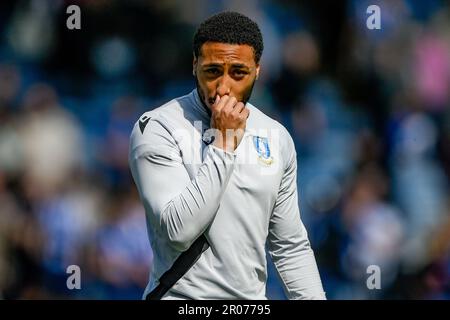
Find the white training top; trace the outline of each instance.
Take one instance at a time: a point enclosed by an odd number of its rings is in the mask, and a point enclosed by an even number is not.
[[[204,232],[210,246],[188,272],[173,286],[163,299],[267,299],[265,294],[267,276],[265,244],[273,260],[289,299],[326,299],[312,249],[306,231],[300,217],[297,192],[297,165],[295,148],[291,136],[283,126],[247,102],[250,112],[244,136],[237,149],[232,154],[205,142],[210,134],[210,116],[201,102],[196,88],[189,94],[178,98],[142,115],[131,133],[129,160],[131,171],[146,212],[148,232],[154,258],[154,262],[144,296],[156,287],[162,274],[169,269],[181,252],[186,250]]]

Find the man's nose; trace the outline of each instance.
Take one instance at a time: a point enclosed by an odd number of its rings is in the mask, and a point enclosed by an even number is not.
[[[229,77],[228,77],[225,75],[220,78],[217,84],[217,94],[221,97],[225,95],[229,95],[231,92],[231,85]]]

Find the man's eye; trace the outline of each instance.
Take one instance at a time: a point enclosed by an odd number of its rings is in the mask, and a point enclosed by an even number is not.
[[[219,74],[219,70],[217,69],[207,69],[205,72],[208,74],[212,75],[216,75]]]
[[[247,73],[246,71],[240,70],[236,70],[235,72],[234,70],[234,74],[237,76],[240,76],[241,77],[246,75]]]

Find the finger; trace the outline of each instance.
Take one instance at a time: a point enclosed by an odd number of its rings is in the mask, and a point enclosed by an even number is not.
[[[243,102],[238,102],[234,107],[234,112],[238,113],[236,114],[242,113],[243,109],[244,111],[245,105]]]
[[[216,101],[218,101],[215,107],[215,112],[219,112],[220,111],[224,108],[230,97],[227,95],[223,95],[225,96],[219,97],[217,94]],[[218,100],[217,98],[218,96]]]
[[[250,114],[250,112],[249,108],[245,107],[240,114],[243,119],[246,120],[247,120]]]
[[[237,103],[237,99],[234,97],[229,97],[229,98],[224,106],[222,111],[225,112],[233,112],[233,110],[235,106]]]
[[[212,112],[216,112],[218,107],[218,103],[220,102],[220,96],[218,95],[217,94],[214,102],[211,106],[211,110]]]

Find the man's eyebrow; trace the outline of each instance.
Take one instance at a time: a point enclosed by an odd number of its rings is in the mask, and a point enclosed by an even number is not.
[[[236,63],[231,65],[233,66],[231,67],[239,68],[243,68],[250,69],[250,67],[244,64],[240,63]]]
[[[222,67],[223,65],[223,64],[211,62],[212,63],[206,63],[201,66],[202,67]]]
[[[212,62],[210,63],[206,63],[201,66],[201,67],[205,68],[210,67],[223,67],[224,64]],[[241,68],[250,69],[250,67],[242,63],[233,63],[230,65],[234,68]]]

